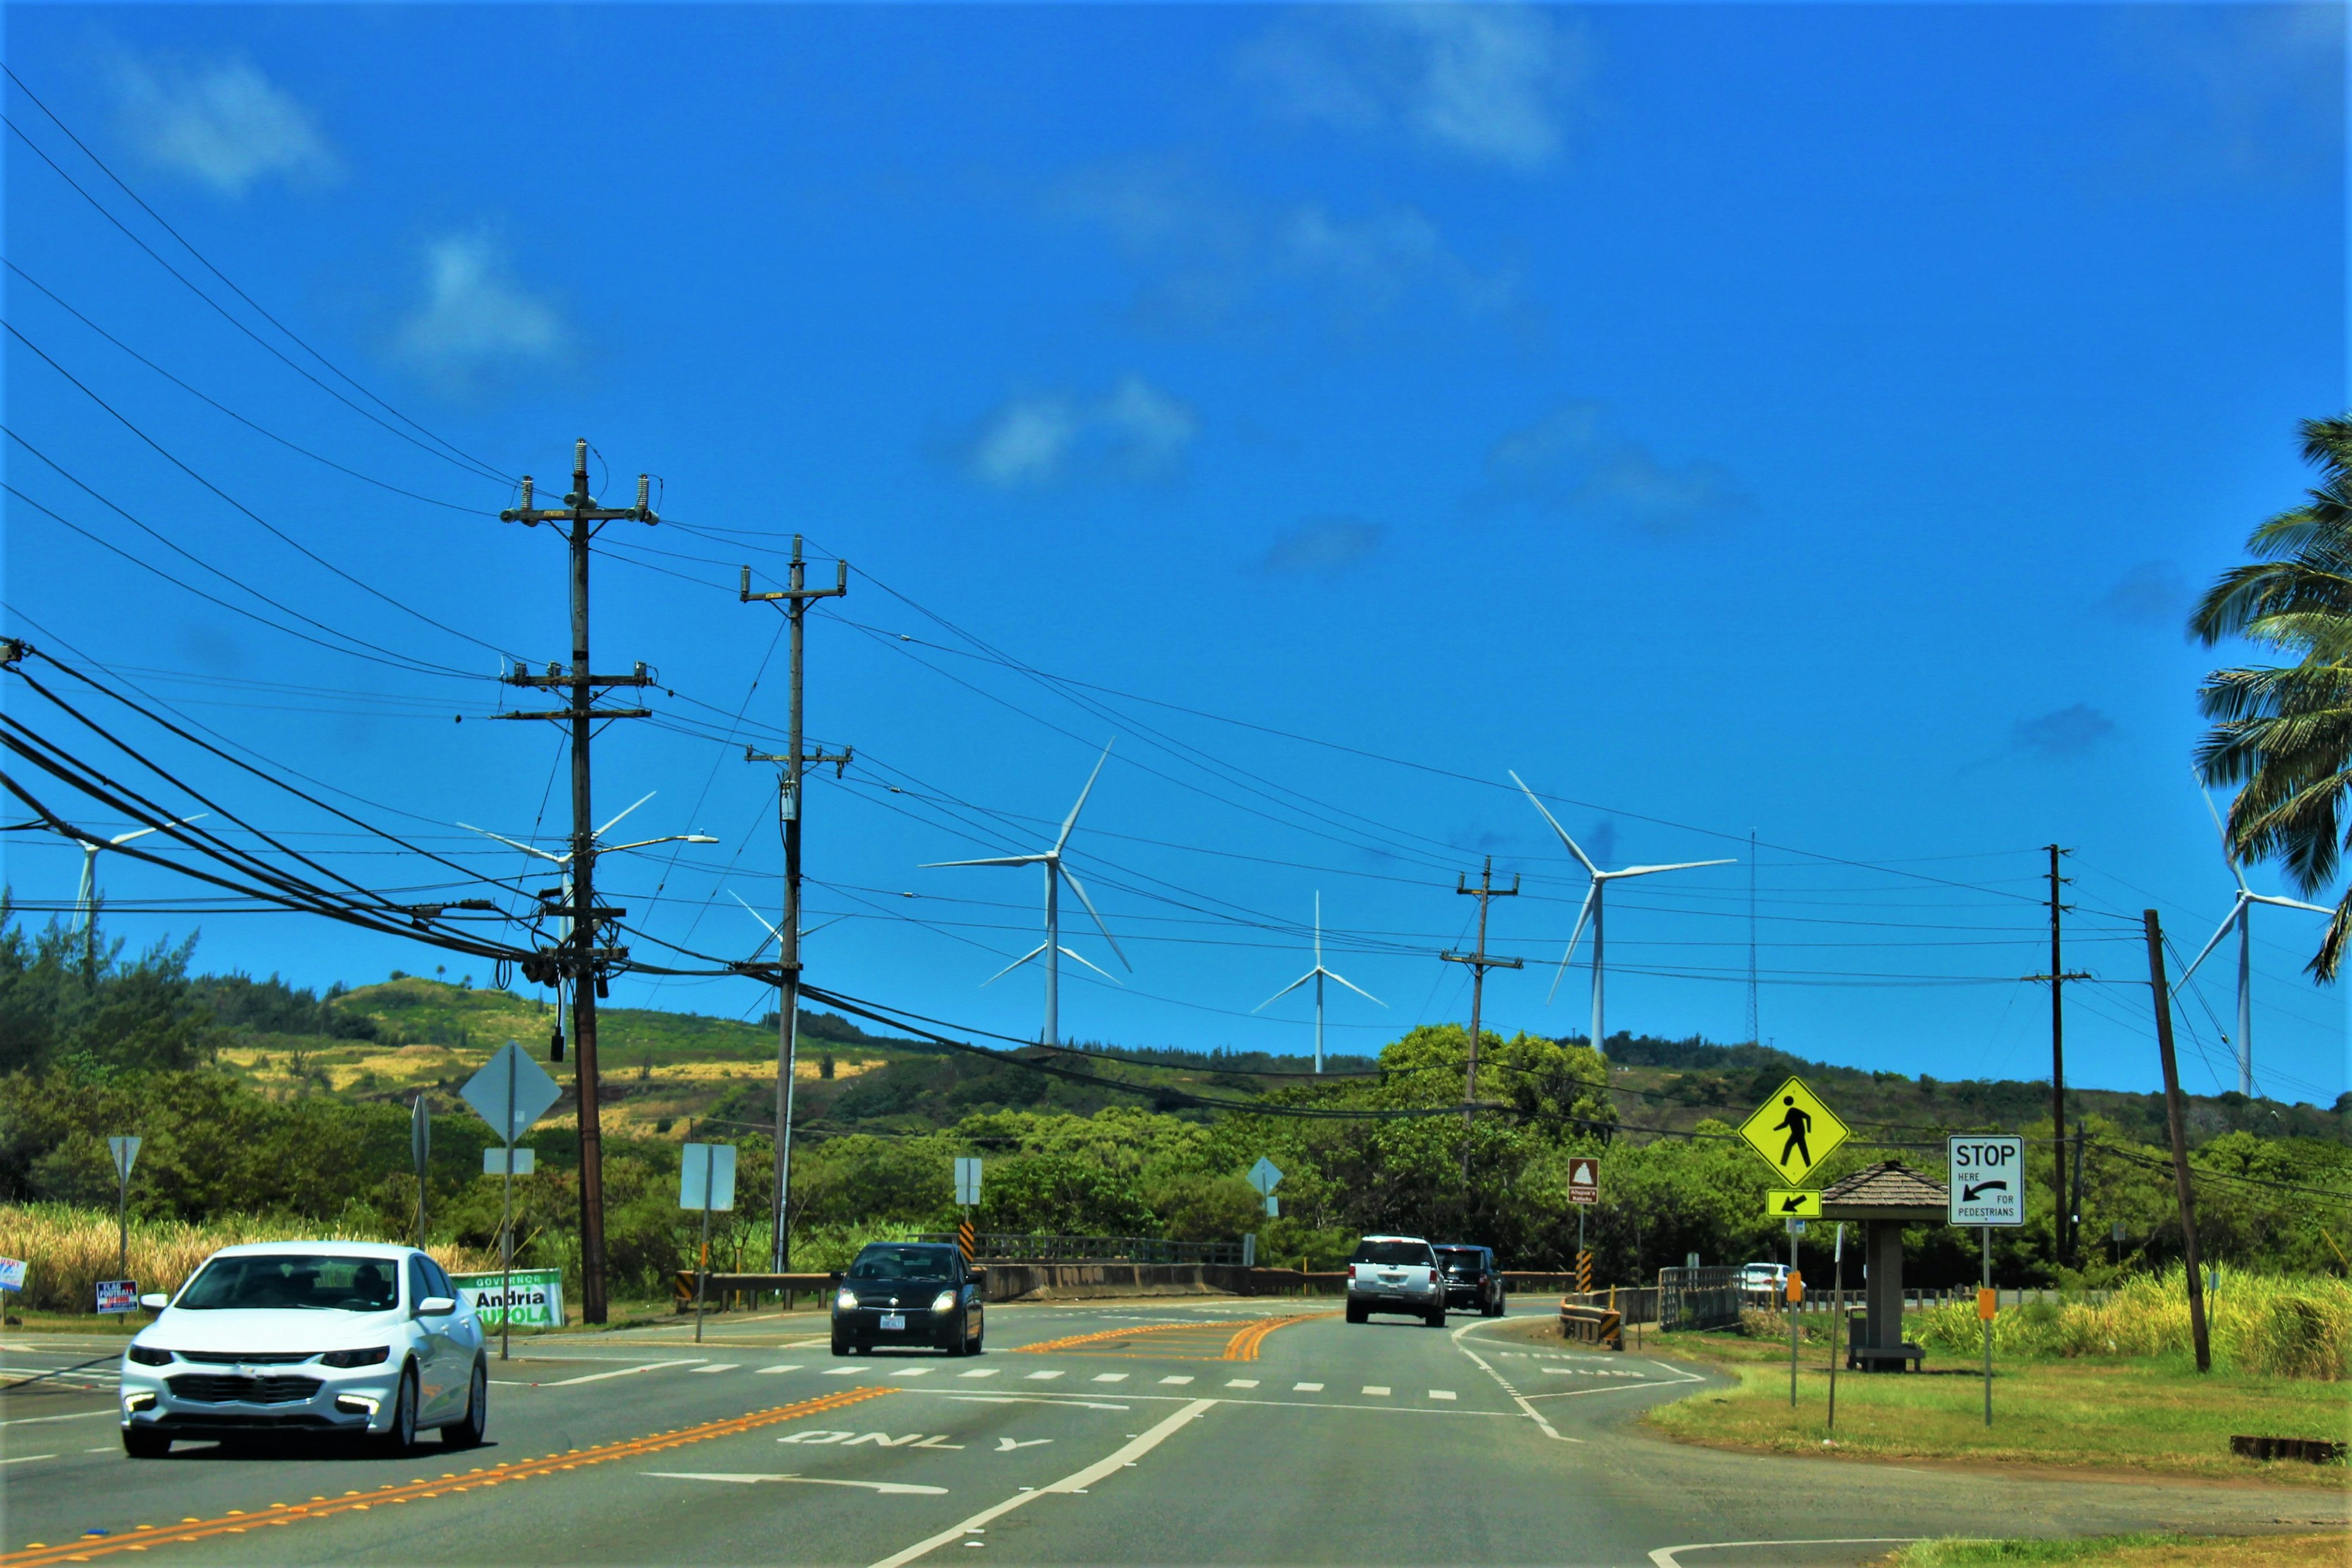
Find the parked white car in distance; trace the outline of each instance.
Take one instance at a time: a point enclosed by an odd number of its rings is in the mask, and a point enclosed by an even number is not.
[[[1769,1262],[1753,1262],[1741,1267],[1738,1283],[1743,1298],[1769,1304],[1778,1303],[1785,1295],[1789,1269],[1787,1265]]]
[[[215,1439],[278,1432],[362,1435],[396,1454],[412,1447],[420,1427],[438,1427],[447,1447],[466,1448],[482,1441],[487,1417],[487,1369],[482,1325],[431,1257],[415,1248],[380,1244],[316,1241],[244,1245],[216,1251],[173,1297],[144,1296],[141,1304],[160,1313],[124,1352],[120,1390],[122,1442],[133,1458],[163,1458],[175,1438]]]

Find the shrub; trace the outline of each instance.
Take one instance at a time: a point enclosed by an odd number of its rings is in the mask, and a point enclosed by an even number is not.
[[[2335,1381],[2352,1377],[2352,1284],[2330,1276],[2283,1276],[2225,1271],[2219,1289],[2207,1298],[2209,1337],[2217,1362],[2249,1375]],[[2188,1352],[2192,1344],[2184,1272],[2178,1267],[2159,1274],[2136,1276],[2101,1302],[2076,1301],[2004,1311],[1995,1318],[1994,1348],[2005,1353],[2072,1357],[2104,1354],[2142,1356]],[[1941,1304],[1920,1314],[1916,1327],[1921,1344],[1950,1352],[1972,1352],[1981,1345],[1981,1331],[1972,1302]]]

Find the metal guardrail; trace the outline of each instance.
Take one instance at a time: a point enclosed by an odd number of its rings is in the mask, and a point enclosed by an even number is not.
[[[1664,1330],[1690,1330],[1733,1326],[1739,1321],[1743,1302],[1738,1267],[1722,1266],[1698,1268],[1661,1268],[1658,1273],[1657,1321]]]
[[[977,1233],[974,1258],[982,1260],[1060,1263],[1118,1262],[1240,1266],[1244,1261],[1244,1245],[1232,1242],[1186,1242],[1153,1237],[1086,1237],[1007,1233]],[[920,1242],[953,1244],[958,1238],[953,1232],[922,1233],[917,1238]]]

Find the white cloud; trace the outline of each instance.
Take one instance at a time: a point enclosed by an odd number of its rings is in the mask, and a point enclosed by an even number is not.
[[[1614,430],[1601,404],[1571,402],[1529,427],[1502,437],[1489,450],[1486,462],[1490,500],[1529,503],[1559,510],[1598,513],[1653,534],[1675,534],[1748,508],[1751,503],[1726,469],[1702,458],[1671,463],[1657,457],[1648,447]]]
[[[984,416],[962,450],[964,467],[975,479],[999,489],[1043,489],[1074,479],[1108,479],[1139,483],[1162,479],[1178,473],[1199,427],[1197,416],[1190,405],[1130,373],[1101,396],[1088,398],[1063,391],[1010,398]]]
[[[341,163],[306,105],[268,80],[252,63],[234,58],[196,65],[160,58],[129,58],[117,64],[115,84],[124,128],[144,156],[160,165],[194,175],[223,195],[237,198],[263,179],[277,175],[293,184],[327,184],[341,177]]]
[[[424,299],[396,329],[395,346],[402,357],[445,383],[462,388],[498,379],[504,370],[557,361],[573,347],[573,334],[556,307],[512,280],[496,247],[479,237],[450,237],[427,244],[423,257]]]
[[[1538,169],[1557,158],[1565,134],[1561,121],[1587,77],[1591,47],[1581,28],[1535,7],[1460,4],[1334,5],[1294,13],[1244,47],[1236,66],[1278,115],[1355,132],[1399,133],[1447,154],[1524,171]]]
[[[1391,204],[1348,215],[1314,201],[1280,205],[1253,202],[1179,164],[1159,160],[1139,160],[1096,168],[1063,183],[1052,202],[1058,214],[1100,227],[1143,272],[1137,315],[1151,325],[1186,331],[1213,330],[1286,311],[1300,312],[1336,329],[1354,329],[1399,310],[1418,295],[1451,310],[1479,314],[1507,310],[1518,301],[1512,279],[1478,271],[1453,251],[1437,225],[1416,206]]]

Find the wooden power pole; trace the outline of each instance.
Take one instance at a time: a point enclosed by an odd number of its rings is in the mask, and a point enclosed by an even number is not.
[[[627,948],[600,942],[600,926],[627,911],[599,907],[594,900],[595,832],[591,789],[591,747],[595,725],[613,719],[649,717],[647,709],[597,707],[598,688],[645,688],[653,680],[642,662],[628,675],[595,675],[590,668],[589,575],[592,541],[606,521],[634,521],[651,525],[659,521],[648,505],[649,479],[640,474],[635,507],[601,508],[589,492],[586,440],[577,440],[572,489],[561,508],[534,508],[532,479],[523,478],[520,506],[499,512],[502,522],[568,524],[572,654],[569,672],[552,665],[541,676],[519,668],[502,679],[515,687],[567,689],[570,703],[558,710],[496,714],[499,719],[559,721],[571,727],[572,822],[570,931],[555,955],[554,972],[572,984],[582,1222],[582,1314],[587,1323],[606,1321],[604,1224],[597,1068],[596,1000],[604,994],[609,968],[627,957]]]
[[[2170,1005],[2162,952],[2162,936],[2158,910],[2147,910],[2143,918],[2147,951],[2176,1190],[2183,1237],[2184,1259],[2194,1354],[2200,1373],[2210,1370],[2210,1342],[2203,1300],[2201,1267],[2196,1235],[2191,1185],[2187,1158],[2184,1113],[2175,1053]]]
[[[2063,971],[2062,957],[2062,888],[2068,879],[2061,877],[2060,858],[2069,852],[2054,843],[2046,847],[2049,861],[2050,967],[2046,974],[2029,977],[2047,982],[2051,987],[2052,1106],[2053,1123],[2053,1254],[2059,1262],[2071,1266],[2075,1260],[2074,1211],[2070,1205],[2066,1164],[2065,1086],[2063,1048],[2063,984],[2069,980],[2087,980],[2093,977],[2086,973]],[[2073,1202],[2079,1205],[2080,1194],[2076,1190]]]
[[[836,756],[803,751],[804,616],[810,601],[846,594],[847,563],[837,562],[836,584],[830,588],[807,588],[802,537],[794,534],[786,589],[781,592],[752,593],[750,566],[741,568],[740,602],[781,602],[789,621],[788,750],[780,755],[746,751],[746,760],[782,763],[779,805],[785,868],[779,940],[779,1014],[773,1223],[770,1266],[774,1273],[789,1272],[789,1174],[797,1037],[803,810],[803,765],[834,763],[839,773],[852,759],[847,748]]]
[[[1457,877],[1457,894],[1478,899],[1478,937],[1475,951],[1467,954],[1448,951],[1440,954],[1443,960],[1469,965],[1474,978],[1465,1091],[1465,1106],[1475,1100],[1484,976],[1488,968],[1520,969],[1524,960],[1495,957],[1486,952],[1487,919],[1492,897],[1517,896],[1519,877],[1515,873],[1509,889],[1496,889],[1492,883],[1491,856],[1485,858],[1480,887],[1469,888],[1465,877]],[[1463,1152],[1465,1183],[1469,1152],[1466,1138]],[[1475,1112],[1465,1109],[1465,1132],[1470,1125]]]

